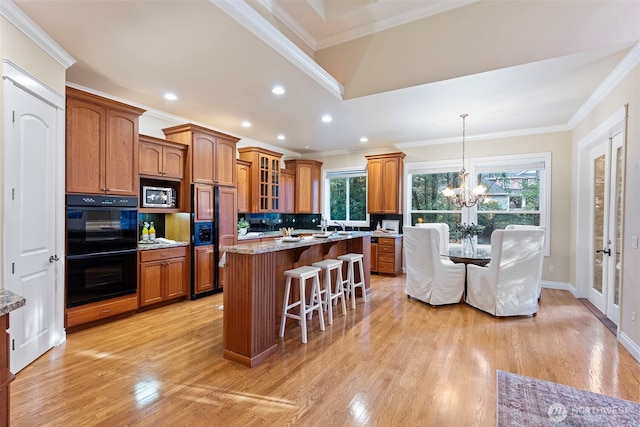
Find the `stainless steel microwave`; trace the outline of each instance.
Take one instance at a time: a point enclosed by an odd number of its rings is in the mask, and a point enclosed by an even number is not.
[[[143,186],[141,198],[142,200],[142,207],[165,208],[176,208],[176,193],[174,189],[170,188]]]

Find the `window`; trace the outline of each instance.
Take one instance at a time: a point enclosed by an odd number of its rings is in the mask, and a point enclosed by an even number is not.
[[[367,213],[367,186],[366,171],[362,169],[356,170],[337,170],[325,172],[325,201],[324,205],[325,217],[328,221],[339,221],[351,226],[368,226],[369,224]]]
[[[460,209],[452,206],[442,194],[442,190],[448,185],[455,187],[459,185],[457,176],[460,166],[452,163],[433,162],[407,165],[407,176],[408,188],[407,201],[411,224],[423,222],[446,222],[452,230],[454,223],[473,223],[485,227],[478,239],[479,244],[490,244],[491,233],[497,229],[503,229],[510,224],[540,225],[549,230],[550,165],[551,157],[550,153],[533,154],[468,159],[467,169],[470,173],[469,186],[473,188],[481,182],[487,189],[487,195],[484,202],[471,208]],[[545,255],[549,254],[549,237],[546,241]]]

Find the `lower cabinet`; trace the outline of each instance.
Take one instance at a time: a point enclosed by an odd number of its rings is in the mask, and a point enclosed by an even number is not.
[[[214,289],[214,277],[213,273],[214,267],[214,250],[213,245],[207,245],[205,246],[197,246],[194,250],[194,292],[196,295],[204,292],[210,291]]]
[[[377,238],[373,238],[372,239],[370,257],[371,268],[371,272],[378,272],[378,245]],[[375,243],[373,240],[375,239]]]
[[[68,328],[107,318],[124,313],[135,312],[138,308],[138,294],[132,294],[111,299],[96,302],[66,309],[66,327]]]
[[[380,274],[397,275],[401,273],[402,269],[402,237],[380,237],[378,240],[377,272]]]
[[[187,292],[187,247],[176,247],[174,248],[140,251],[139,278],[140,306],[145,306],[176,298],[185,296]]]

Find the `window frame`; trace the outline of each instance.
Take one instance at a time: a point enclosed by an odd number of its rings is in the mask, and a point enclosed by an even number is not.
[[[493,168],[499,169],[501,168],[540,163],[544,164],[544,171],[540,178],[540,208],[537,212],[540,216],[540,226],[545,228],[546,233],[544,255],[550,257],[551,199],[551,152],[538,152],[510,155],[504,155],[470,158],[466,158],[464,166],[469,175],[469,184],[472,188],[476,186],[478,172]],[[444,161],[418,162],[405,164],[404,182],[405,186],[405,212],[404,225],[410,226],[411,218],[413,211],[411,205],[411,175],[423,173],[440,173],[456,171],[460,170],[461,164],[459,160],[448,160]],[[461,222],[466,223],[477,223],[478,215],[477,205],[470,208],[461,208]],[[481,211],[481,213],[506,213],[510,211]],[[458,211],[446,211],[435,211],[446,213],[459,212]],[[526,213],[528,211],[517,211]]]
[[[331,218],[330,205],[330,179],[333,178],[364,176],[365,178],[365,199],[366,213],[365,220],[361,221],[356,221],[352,220],[346,221],[338,220],[346,226],[351,227],[370,227],[370,221],[367,202],[368,202],[368,177],[366,165],[359,167],[339,168],[327,169],[323,169],[323,216],[330,224],[337,221]]]

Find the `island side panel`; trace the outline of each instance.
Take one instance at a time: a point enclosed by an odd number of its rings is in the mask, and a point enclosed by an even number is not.
[[[228,282],[225,286],[224,295],[223,337],[224,357],[250,367],[257,366],[277,351],[276,342],[276,306],[275,302],[276,288],[276,271],[275,252],[251,255],[234,253],[227,253],[227,266]]]
[[[370,281],[370,271],[371,267],[370,252],[370,236],[367,235],[360,238],[351,239],[346,241],[347,253],[359,253],[363,254],[363,266],[365,287],[367,294],[371,294]],[[358,281],[360,276],[359,271],[356,271],[356,281]],[[357,296],[361,296],[361,291],[358,287],[356,291]]]

